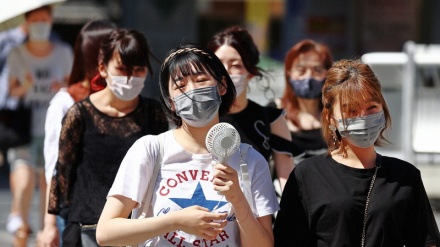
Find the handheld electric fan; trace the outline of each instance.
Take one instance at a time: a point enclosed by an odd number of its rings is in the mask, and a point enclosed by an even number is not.
[[[229,156],[236,152],[239,146],[240,142],[240,136],[237,130],[231,125],[227,123],[222,122],[215,125],[209,130],[205,140],[208,151],[213,154],[218,158],[220,163],[227,163]]]
[[[229,156],[236,152],[239,147],[240,141],[240,137],[238,131],[231,125],[227,123],[221,123],[214,125],[208,132],[205,141],[207,148],[209,152],[217,157],[220,163],[227,163]],[[223,193],[219,192],[217,193],[220,195]]]

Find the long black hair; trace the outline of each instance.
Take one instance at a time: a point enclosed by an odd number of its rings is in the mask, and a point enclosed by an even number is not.
[[[81,29],[77,36],[74,48],[74,58],[71,73],[68,79],[68,84],[69,86],[85,80],[91,82],[93,78],[98,75],[98,58],[99,50],[102,40],[106,39],[117,26],[112,22],[107,20],[93,20],[86,23]],[[105,81],[102,77],[103,82],[94,82],[96,83],[105,85]],[[93,89],[92,85],[91,89]]]

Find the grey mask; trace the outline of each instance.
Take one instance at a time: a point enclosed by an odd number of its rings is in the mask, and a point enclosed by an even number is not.
[[[203,127],[209,124],[214,118],[218,113],[219,108],[221,103],[221,98],[218,92],[217,86],[213,86],[211,87],[207,87],[195,89],[188,92],[182,94],[178,96],[173,99],[176,109],[176,114],[182,118],[186,122],[190,125],[194,127]]]
[[[346,138],[349,142],[358,147],[365,148],[372,146],[379,136],[380,132],[385,126],[385,119],[384,112],[382,111],[377,113],[376,113],[365,116],[345,119],[345,126],[343,119],[338,119],[338,129],[342,137]]]

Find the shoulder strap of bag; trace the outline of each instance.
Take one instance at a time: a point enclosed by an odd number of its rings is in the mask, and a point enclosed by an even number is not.
[[[252,147],[248,144],[242,143],[240,150],[239,149],[241,159],[240,160],[240,167],[242,182],[242,189],[246,199],[251,208],[252,211],[255,215],[256,211],[252,194],[250,177],[249,176],[246,159],[248,150]]]
[[[156,158],[156,160],[152,175],[149,183],[147,191],[141,206],[142,213],[139,217],[139,218],[143,218],[147,217],[148,214],[149,216],[149,211],[152,209],[148,206],[150,206],[153,193],[158,174],[161,167],[161,165],[163,157],[164,142],[165,134],[160,134],[162,135],[158,135],[159,143],[159,154]]]

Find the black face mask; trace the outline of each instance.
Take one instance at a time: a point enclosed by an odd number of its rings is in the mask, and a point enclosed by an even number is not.
[[[295,93],[298,97],[310,99],[316,99],[320,98],[322,89],[325,79],[319,80],[317,80],[311,77],[301,80],[290,80],[290,83]]]

